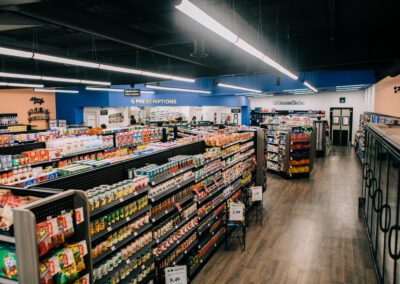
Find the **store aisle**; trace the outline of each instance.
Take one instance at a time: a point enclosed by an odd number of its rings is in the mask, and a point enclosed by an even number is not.
[[[192,282],[197,284],[212,283],[367,283],[375,283],[375,276],[366,236],[363,226],[358,217],[358,199],[361,186],[360,182],[361,168],[354,151],[346,147],[342,148],[336,147],[326,159],[318,159],[311,179],[298,180],[286,180],[269,173],[268,190],[264,195],[264,220],[263,227],[252,223],[248,231],[246,251],[242,253],[238,245],[232,244],[227,252],[222,246]]]

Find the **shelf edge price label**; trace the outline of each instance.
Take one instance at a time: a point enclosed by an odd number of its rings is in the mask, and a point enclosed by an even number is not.
[[[252,200],[252,202],[257,201],[262,201],[263,194],[262,191],[262,187],[260,186],[256,186],[249,189],[251,189],[252,196],[251,194]]]
[[[168,284],[186,284],[188,283],[187,276],[187,266],[185,265],[179,265],[181,266],[177,266],[169,267],[165,268],[165,283]]]

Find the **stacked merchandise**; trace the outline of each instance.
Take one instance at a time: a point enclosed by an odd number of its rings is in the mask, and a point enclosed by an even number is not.
[[[268,170],[286,175],[290,177],[300,174],[309,174],[312,168],[314,154],[315,134],[314,128],[311,120],[302,118],[282,118],[270,118],[267,124],[261,125],[266,128],[267,158],[267,166]]]
[[[154,259],[151,249],[153,242],[150,219],[150,207],[148,201],[148,179],[145,175],[134,179],[124,181],[110,185],[104,185],[91,189],[86,192],[89,200],[90,214],[90,233],[92,237],[92,249],[91,254],[93,261],[93,269],[94,283],[115,283],[122,282],[127,283],[131,281],[137,283],[142,281],[151,275],[155,268]]]
[[[8,230],[8,236],[0,232],[0,240],[9,244],[0,244],[0,256],[1,262],[4,266],[0,273],[0,283],[42,283],[46,284],[89,283],[91,271],[91,263],[88,252],[88,246],[86,201],[81,194],[71,191],[44,198],[29,196],[20,196],[18,190],[1,190],[0,198],[2,215],[1,220],[2,230]],[[52,193],[36,191],[31,194],[48,195]]]
[[[159,141],[161,136],[161,128],[150,128],[136,127],[109,131],[105,134],[99,136],[97,130],[85,130],[66,133],[76,133],[78,136],[58,136],[62,131],[49,131],[45,134],[41,133],[36,134],[36,139],[46,141],[45,149],[40,149],[24,151],[14,155],[0,155],[0,184],[24,187],[35,185],[42,182],[51,180],[59,176],[75,174],[95,168],[102,167],[153,151],[151,147],[147,150],[147,144],[153,142]]]

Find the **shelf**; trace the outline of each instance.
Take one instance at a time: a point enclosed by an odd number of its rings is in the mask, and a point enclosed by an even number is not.
[[[195,240],[189,247],[174,260],[172,264],[175,266],[176,265],[185,257],[188,253],[189,252],[198,244],[198,240]]]
[[[163,192],[162,193],[150,198],[149,198],[152,203],[156,202],[168,195],[187,185],[195,180],[193,176],[192,178],[191,178],[180,183]]]
[[[200,200],[197,201],[198,205],[200,205],[204,204],[204,203],[217,195],[221,192],[221,190],[225,188],[225,185],[223,184],[216,189],[210,193],[205,197]]]
[[[145,187],[130,194],[126,196],[113,201],[105,205],[90,212],[90,217],[96,216],[97,215],[127,200],[129,200],[133,198],[138,197],[148,192],[149,188],[150,187]]]
[[[15,239],[14,236],[10,236],[6,235],[0,233],[0,241],[10,243],[15,243]]]
[[[207,230],[226,213],[223,210],[222,212],[212,218],[207,224],[207,225],[204,226],[204,229],[200,230],[200,228],[198,229],[198,233],[199,237],[201,235]]]
[[[241,152],[240,148],[239,150],[235,151],[224,156],[222,156],[222,158],[223,160],[237,153],[240,153]]]
[[[275,151],[267,150],[267,152],[274,153],[280,154],[279,153],[279,151]]]
[[[132,280],[136,277],[149,266],[152,262],[151,262],[147,265],[142,265],[142,266],[137,268],[130,273],[123,279],[122,279],[117,283],[123,284],[128,283],[132,283]],[[154,270],[150,272],[149,273],[142,281],[136,283],[139,283],[137,284],[144,283],[149,283],[149,281],[153,278]],[[153,257],[152,259],[154,260]]]
[[[240,139],[240,143],[244,143],[250,141],[250,140],[254,140],[254,137],[252,137],[247,139],[241,140]]]
[[[164,258],[170,254],[176,247],[184,241],[197,229],[197,225],[191,229],[184,235],[182,236],[177,240],[169,247],[164,251],[162,252],[157,256],[156,257],[157,260],[160,260]]]
[[[205,174],[201,177],[194,180],[195,183],[197,183],[203,180],[216,173],[222,170],[219,168],[218,168],[214,170]]]
[[[119,242],[115,245],[108,249],[104,252],[100,254],[100,255],[93,259],[93,264],[95,264],[99,262],[108,256],[121,248],[126,245],[133,240],[152,227],[152,224],[150,223],[145,225],[136,231],[131,234],[131,235]]]
[[[211,256],[222,243],[225,239],[225,235],[222,235],[210,249],[200,260],[198,265],[193,269],[189,272],[189,277],[192,278],[195,274],[199,268],[201,268],[203,263],[206,263],[207,259]]]
[[[272,162],[279,163],[279,161],[277,160],[268,159],[267,162]]]
[[[193,199],[194,195],[193,194],[189,194],[189,195],[183,198],[178,202],[174,205],[170,207],[163,212],[162,212],[155,216],[151,218],[152,223],[154,223],[161,219],[172,212],[175,212],[173,211],[177,210],[176,205],[179,204],[182,208],[182,204],[183,204],[192,199]]]
[[[221,146],[219,146],[223,149],[224,149],[234,145],[240,142],[242,140],[239,140],[234,142]],[[216,147],[218,147],[217,145]]]
[[[196,210],[187,217],[186,217],[182,220],[176,225],[171,229],[164,234],[164,235],[160,237],[155,239],[155,242],[158,244],[165,240],[167,238],[174,232],[189,221],[190,220],[197,215],[197,210]]]
[[[97,233],[92,236],[92,242],[93,242],[105,235],[122,226],[139,216],[149,211],[151,207],[150,205],[149,205],[139,210],[132,214],[115,223],[103,230]]]
[[[156,181],[151,181],[151,186],[154,186],[159,184],[169,179],[181,174],[194,168],[196,166],[192,165],[191,166],[183,168],[179,170],[178,171],[171,174],[166,175],[162,177]]]
[[[152,245],[154,245],[154,242],[151,242],[132,255],[132,256],[127,259],[122,261],[118,266],[111,271],[110,275],[107,275],[107,276],[96,281],[95,282],[96,284],[99,283],[107,283],[108,280],[112,278],[112,276],[116,273],[111,273],[113,272],[117,272],[123,267],[131,263],[131,261],[138,257],[142,255],[144,251],[151,250]],[[150,263],[154,262],[155,258],[153,256],[148,262]]]
[[[226,224],[222,223],[221,224],[219,227],[218,226],[214,232],[209,232],[209,234],[205,236],[208,238],[204,238],[201,242],[200,244],[200,241],[197,247],[198,251],[199,250],[206,245],[206,244],[215,234],[215,232],[217,232],[221,230],[221,228]]]
[[[243,149],[240,149],[240,152],[244,152],[249,149],[254,148],[254,145],[251,145]]]
[[[65,159],[70,158],[81,155],[90,154],[102,151],[107,150],[107,148],[98,148],[94,149],[85,151],[78,152],[64,155],[61,156],[61,159]]]
[[[207,164],[219,159],[221,159],[222,156],[218,156],[218,157],[213,158],[209,160],[206,160],[203,164],[199,165],[196,165],[195,168],[199,168],[202,167]]]
[[[239,159],[234,160],[231,164],[227,165],[221,169],[223,170],[221,171],[224,171],[228,169],[233,166],[239,162],[243,160],[243,158],[239,158]]]
[[[0,169],[0,173],[3,172],[5,172],[20,168],[21,167],[26,167],[30,166],[32,167],[45,164],[48,164],[59,161],[59,159],[54,159],[52,160],[44,161],[33,163],[21,165],[10,167],[12,168],[8,168]]]
[[[0,283],[5,284],[18,284],[18,281],[17,280],[13,280],[1,277],[0,278]]]

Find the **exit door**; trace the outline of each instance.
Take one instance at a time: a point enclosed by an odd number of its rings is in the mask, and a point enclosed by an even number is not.
[[[331,108],[330,112],[331,134],[332,144],[339,146],[347,146],[351,144],[352,132],[353,108]]]

